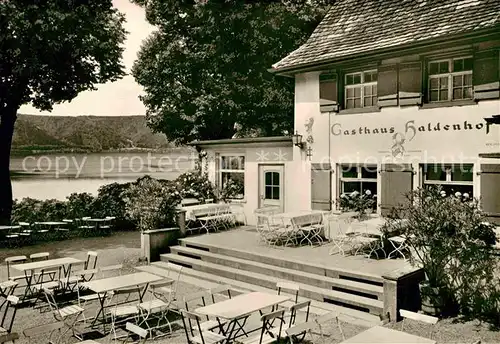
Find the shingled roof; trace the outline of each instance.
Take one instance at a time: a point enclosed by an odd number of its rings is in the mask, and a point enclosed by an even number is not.
[[[309,38],[307,42],[277,63],[272,66],[275,71],[292,70],[303,66],[332,61],[337,59],[418,42],[423,42],[445,36],[460,34],[483,29],[500,28],[500,0],[337,0]]]

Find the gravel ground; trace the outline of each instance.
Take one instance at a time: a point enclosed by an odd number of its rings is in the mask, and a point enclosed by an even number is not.
[[[134,272],[134,266],[140,265],[140,235],[134,231],[125,233],[117,233],[107,238],[88,238],[57,242],[17,249],[0,249],[0,258],[2,262],[5,257],[23,254],[28,255],[35,252],[49,251],[52,257],[72,257],[85,259],[87,250],[94,250],[99,253],[99,266],[119,264],[125,265],[121,274]],[[405,322],[404,331],[413,334],[425,337],[431,337],[439,343],[466,343],[470,344],[479,339],[484,343],[500,344],[500,332],[489,330],[487,326],[478,322],[460,322],[448,319],[438,322],[432,332],[429,325],[409,321]],[[43,312],[29,308],[22,308],[18,310],[14,326],[12,331],[20,333],[25,329],[40,326],[54,322],[54,316],[49,312]],[[312,344],[333,344],[342,342],[342,335],[337,325],[333,321],[323,326],[324,334],[322,338],[319,333],[313,333],[312,337],[307,337],[305,343]],[[173,334],[151,342],[159,344],[187,344],[181,320],[177,317],[172,319],[174,330]],[[179,297],[203,290],[204,286],[196,286],[180,282],[178,289]],[[365,330],[365,328],[348,324],[342,324],[342,328],[345,338],[349,338]],[[49,335],[43,334],[33,338],[30,343],[23,335],[16,343],[20,344],[31,343],[46,343]],[[57,334],[52,339],[59,339],[59,343],[78,343],[77,339],[68,334],[61,336]],[[98,306],[95,302],[86,306],[86,315],[93,315]],[[7,276],[5,265],[1,264],[0,269],[0,280],[5,280]],[[259,323],[258,315],[249,319],[248,323],[253,327],[257,327]],[[113,342],[107,337],[93,339],[100,343],[108,343]],[[401,331],[401,323],[387,324],[386,326]],[[298,323],[302,320],[299,314]]]

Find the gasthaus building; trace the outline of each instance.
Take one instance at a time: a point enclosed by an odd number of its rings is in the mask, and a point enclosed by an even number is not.
[[[219,188],[229,183],[240,185],[241,192],[232,201],[243,206],[248,223],[254,223],[253,210],[268,205],[279,205],[283,211],[335,208],[342,193],[370,190],[377,198],[377,212],[383,216],[404,199],[404,194],[413,189],[430,184],[440,184],[450,192],[458,191],[481,199],[483,209],[495,220],[500,220],[500,128],[491,119],[500,113],[500,0],[410,0],[337,0],[306,43],[272,66],[271,72],[278,77],[295,78],[294,135],[289,137],[271,137],[194,142],[195,147],[206,152],[204,167]]]

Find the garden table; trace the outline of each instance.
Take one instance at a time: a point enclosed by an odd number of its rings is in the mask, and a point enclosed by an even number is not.
[[[380,326],[375,326],[363,332],[340,343],[341,344],[403,344],[435,344],[436,341],[426,338],[421,337],[404,332],[395,330]]]
[[[91,325],[93,326],[101,314],[102,318],[104,331],[105,331],[105,307],[105,301],[108,293],[115,290],[127,288],[144,286],[143,292],[139,295],[141,303],[144,295],[147,290],[150,283],[159,281],[163,279],[162,277],[152,274],[144,272],[130,274],[95,280],[83,283],[82,282],[82,287],[90,289],[97,294],[100,305],[100,308]]]
[[[11,268],[22,272],[24,273],[26,282],[26,287],[25,292],[23,298],[23,302],[31,292],[31,288],[33,280],[34,272],[36,270],[42,270],[54,268],[59,268],[59,279],[68,277],[70,274],[72,265],[84,264],[83,260],[68,257],[66,258],[61,258],[38,261],[34,262],[12,265]],[[61,277],[61,267],[63,272]]]
[[[194,313],[216,318],[219,322],[219,319],[223,319],[227,321],[227,328],[225,331],[221,325],[220,328],[223,334],[223,335],[227,337],[227,343],[232,343],[235,339],[240,331],[242,331],[244,336],[246,333],[243,328],[249,316],[254,313],[264,309],[273,307],[289,300],[289,297],[281,295],[264,293],[262,292],[251,292],[251,293],[239,295],[230,299],[196,309]],[[237,331],[235,331],[237,325],[239,327]]]
[[[318,210],[304,210],[302,211],[297,211],[281,213],[271,215],[271,218],[282,219],[284,225],[287,227],[291,226],[291,222],[292,218],[301,216],[306,215],[323,214],[323,220],[324,226],[322,236],[326,238],[330,238],[329,226],[325,218],[329,213],[328,211]]]

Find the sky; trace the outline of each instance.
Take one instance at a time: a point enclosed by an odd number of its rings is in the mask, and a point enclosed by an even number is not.
[[[110,116],[133,115],[145,115],[145,107],[137,97],[142,93],[142,88],[135,81],[131,75],[127,75],[118,81],[97,86],[98,90],[82,92],[72,101],[54,105],[52,112],[42,112],[29,105],[22,106],[18,113],[27,114],[60,115],[69,116],[87,115]],[[127,22],[124,24],[125,28],[129,33],[125,45],[125,50],[123,54],[123,62],[129,73],[143,40],[155,29],[146,22],[144,10],[140,7],[132,3],[128,0],[113,0],[114,6],[126,15]]]

